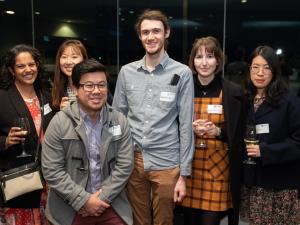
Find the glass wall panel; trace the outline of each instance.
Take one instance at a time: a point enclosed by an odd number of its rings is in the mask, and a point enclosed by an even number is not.
[[[146,8],[160,9],[166,13],[169,17],[172,30],[168,50],[169,55],[180,62],[187,63],[188,56],[195,38],[211,35],[217,37],[223,46],[224,32],[224,0],[166,0],[162,1],[148,0],[141,1],[123,0],[104,0],[100,1],[94,0],[77,1],[65,0],[51,0],[46,1],[36,0],[0,0],[0,54],[2,55],[6,50],[19,43],[34,44],[44,55],[50,72],[53,68],[55,55],[58,47],[65,39],[74,38],[81,40],[86,46],[90,56],[98,59],[109,67],[112,76],[112,80],[114,84],[120,66],[144,56],[144,51],[134,30],[134,24],[139,13]],[[239,54],[244,54],[246,60],[251,51],[259,44],[268,44],[282,52],[284,72],[289,83],[292,91],[296,92],[298,88],[300,62],[300,4],[298,0],[275,1],[271,0],[227,0],[226,23],[225,32],[227,64],[236,60]],[[15,14],[7,14],[10,9]],[[34,14],[34,21],[31,20]]]
[[[277,1],[267,0],[262,1],[258,0],[239,1],[235,0],[228,0],[227,13],[227,33],[226,35],[228,62],[236,61],[240,56],[238,55],[245,51],[245,61],[253,49],[259,45],[269,45],[275,49],[276,49],[282,60],[282,66],[283,74],[290,85],[291,91],[296,92],[299,86],[300,48],[300,2],[296,0]],[[227,77],[231,77],[229,73]]]
[[[56,52],[59,45],[66,39],[74,38],[82,41],[88,49],[89,56],[99,59],[103,63],[109,66],[112,80],[112,90],[114,85],[119,68],[123,65],[129,62],[140,58],[144,55],[144,51],[134,30],[134,25],[138,15],[146,8],[160,9],[169,16],[172,31],[168,49],[170,56],[179,61],[187,63],[188,56],[194,39],[203,36],[211,35],[215,36],[222,42],[223,28],[223,1],[217,0],[204,1],[192,0],[172,0],[158,1],[148,0],[142,1],[117,0],[113,1],[107,0],[100,1],[94,0],[79,1],[61,0],[42,1],[38,0],[25,0],[21,2],[14,0],[0,1],[2,14],[0,23],[1,29],[6,31],[1,37],[1,52],[9,48],[16,44],[23,43],[34,44],[44,54],[49,72],[53,72]],[[16,10],[16,14],[12,16],[2,12],[11,8]],[[32,14],[35,18],[32,22]]]
[[[31,0],[25,0],[21,1],[17,0],[5,0],[7,1],[0,0],[0,28],[1,32],[0,37],[0,55],[2,55],[9,49],[16,44],[23,43],[32,44],[32,33]]]
[[[216,36],[222,42],[223,28],[223,1],[217,0],[204,1],[192,0],[173,0],[155,1],[151,0],[137,1],[127,1],[120,1],[119,13],[120,31],[120,64],[123,65],[127,63],[141,58],[144,54],[144,50],[141,45],[137,35],[134,29],[134,25],[139,14],[146,8],[156,9],[160,9],[168,16],[171,27],[171,35],[169,39],[168,53],[173,58],[186,64],[194,38],[210,35]]]
[[[35,16],[36,26],[35,24],[36,32],[35,38],[37,48],[43,52],[47,58],[48,68],[53,70],[53,67],[55,63],[55,55],[60,44],[67,39],[78,39],[82,41],[87,48],[89,57],[92,57],[97,59],[104,64],[108,66],[111,73],[115,73],[116,57],[117,53],[116,46],[116,42],[117,38],[116,33],[116,24],[117,20],[116,13],[116,6],[115,1],[103,1],[91,0],[79,1],[61,0],[41,1],[35,0],[35,11],[40,12]]]

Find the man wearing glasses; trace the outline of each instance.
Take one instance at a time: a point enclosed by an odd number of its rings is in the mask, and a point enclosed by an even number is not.
[[[49,186],[48,204],[46,210],[47,217],[52,224],[69,225],[109,224],[118,225],[132,224],[132,212],[125,193],[125,186],[133,168],[133,147],[129,125],[125,117],[106,104],[108,91],[108,82],[106,68],[96,60],[88,59],[76,65],[72,73],[72,79],[78,99],[55,115],[48,128],[44,138],[42,156],[42,167],[44,176]]]

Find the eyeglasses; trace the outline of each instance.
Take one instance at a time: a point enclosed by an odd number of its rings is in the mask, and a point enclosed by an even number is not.
[[[86,82],[88,83],[80,84],[79,83],[80,87],[83,87],[83,90],[87,92],[91,92],[94,91],[96,86],[97,86],[97,88],[101,91],[106,90],[107,88],[107,84],[106,82],[100,83],[96,83]]]
[[[266,74],[270,74],[272,72],[270,67],[267,65],[262,66],[256,65],[252,65],[251,64],[250,69],[251,72],[256,74],[259,73],[260,69],[262,68],[263,73]]]

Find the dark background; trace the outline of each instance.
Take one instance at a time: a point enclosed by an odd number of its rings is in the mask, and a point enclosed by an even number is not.
[[[44,0],[0,0],[0,55],[4,54],[8,49],[19,43],[24,43],[35,45],[43,54],[50,76],[53,71],[55,56],[58,47],[66,38],[75,38],[81,40],[86,45],[90,57],[96,58],[109,67],[113,83],[115,82],[120,66],[144,56],[144,51],[134,30],[134,24],[139,13],[146,8],[160,9],[169,16],[171,27],[171,35],[168,50],[169,55],[180,62],[187,63],[192,44],[195,38],[211,35],[216,37],[221,42],[227,57],[227,63],[235,61],[235,50],[241,47],[245,50],[246,58],[257,45],[264,44],[270,45],[275,49],[281,48],[287,65],[291,72],[288,78],[292,91],[296,92],[298,87],[300,60],[300,0],[277,1],[271,0],[250,0],[246,3],[236,0],[186,0],[144,0],[140,1],[134,0]],[[14,15],[6,14],[6,9],[15,11]]]

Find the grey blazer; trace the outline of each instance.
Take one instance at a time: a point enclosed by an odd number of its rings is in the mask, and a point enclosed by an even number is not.
[[[88,199],[90,195],[85,189],[88,180],[89,172],[89,164],[87,154],[87,137],[85,131],[83,120],[81,119],[77,102],[74,102],[62,111],[58,112],[51,121],[46,132],[43,144],[42,159],[42,168],[43,174],[49,186],[49,190],[48,201],[46,209],[46,216],[54,225],[71,225],[76,212],[81,209]],[[132,219],[132,211],[126,195],[125,187],[134,166],[133,155],[133,146],[131,137],[130,128],[126,119],[123,115],[107,105],[103,107],[103,127],[101,139],[101,147],[100,158],[102,167],[101,172],[101,187],[102,191],[99,198],[105,202],[109,203],[127,224],[133,224]],[[120,124],[121,130],[121,134],[111,132],[112,127]]]

